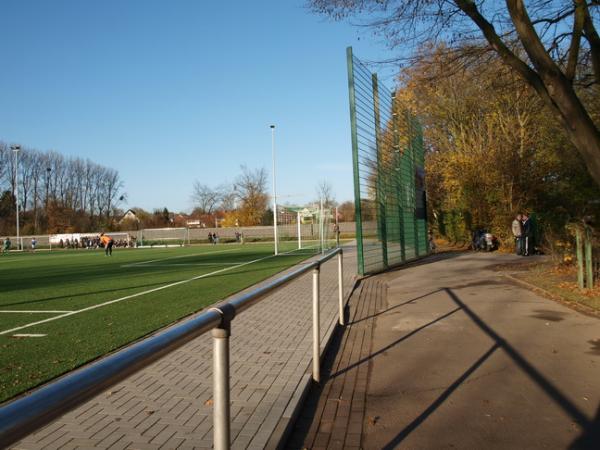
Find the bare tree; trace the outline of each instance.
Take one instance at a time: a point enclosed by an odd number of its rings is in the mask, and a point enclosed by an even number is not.
[[[334,197],[332,185],[326,180],[322,180],[317,184],[316,189],[317,201],[323,200],[323,204],[325,208],[332,208],[336,206],[335,195]]]
[[[569,138],[581,155],[592,177],[600,185],[600,132],[594,120],[593,106],[585,99],[589,97],[597,103],[600,80],[600,37],[596,28],[600,3],[596,0],[508,0],[502,2],[495,0],[388,0],[309,0],[312,9],[338,19],[351,15],[368,14],[367,23],[384,35],[391,47],[408,46],[414,49],[413,57],[421,57],[442,41],[446,44],[449,52],[465,64],[485,57],[491,51],[498,54],[506,66],[521,76],[559,120]]]
[[[5,142],[0,142],[0,193],[6,190],[10,184],[9,175],[9,160],[10,158],[9,147]]]
[[[118,172],[114,169],[107,169],[105,173],[105,177],[104,181],[105,191],[106,215],[108,221],[114,212],[114,209],[117,205],[119,201],[119,198],[124,195],[119,191],[123,188],[123,183],[119,176]]]
[[[268,175],[266,169],[262,168],[253,170],[243,165],[241,168],[242,172],[235,181],[235,190],[239,199],[241,204],[240,211],[240,225],[255,225],[259,224],[267,208],[268,196],[266,192]]]
[[[44,215],[48,220],[52,210],[72,224],[77,223],[83,226],[95,226],[95,217],[109,223],[120,200],[125,195],[121,192],[123,183],[116,170],[76,158],[67,158],[60,154],[52,151],[42,153],[36,150],[23,147],[19,155],[19,196],[23,211],[22,222],[24,227],[29,225],[31,231],[38,233],[38,221],[40,217],[40,205],[44,207]],[[6,204],[11,199],[14,204],[15,182],[15,158],[7,143],[0,142],[0,197],[4,198]],[[3,194],[8,191],[8,195]]]
[[[220,204],[220,208],[224,211],[232,211],[236,209],[237,199],[238,197],[235,186],[223,185],[220,189],[222,194]]]
[[[193,187],[192,199],[196,208],[203,214],[212,214],[223,198],[224,191],[223,187],[212,188],[209,186],[196,181]]]

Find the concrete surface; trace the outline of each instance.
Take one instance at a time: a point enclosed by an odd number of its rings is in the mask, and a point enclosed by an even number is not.
[[[386,301],[371,308],[375,312],[348,326],[345,333],[366,320],[374,320],[367,355],[361,357],[330,355],[332,369],[325,377],[325,383],[332,383],[344,374],[369,366],[363,421],[358,444],[334,438],[358,433],[351,420],[335,421],[344,412],[335,404],[361,404],[360,376],[353,381],[355,392],[320,389],[319,408],[308,402],[304,412],[312,415],[312,424],[303,430],[298,426],[288,444],[289,448],[339,448],[355,446],[367,449],[429,449],[448,448],[471,449],[533,449],[600,448],[600,320],[575,311],[515,284],[491,268],[497,264],[522,260],[517,256],[492,253],[437,254],[422,263],[370,278],[387,286]],[[350,313],[378,300],[364,290],[360,298],[351,297]],[[340,352],[352,347],[341,345]]]

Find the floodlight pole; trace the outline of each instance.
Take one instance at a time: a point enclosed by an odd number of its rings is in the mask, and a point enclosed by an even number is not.
[[[275,125],[270,125],[272,137],[272,162],[273,184],[273,203],[274,237],[274,254],[278,256],[278,244],[277,221],[277,204],[276,181],[276,174],[275,170],[276,166],[275,161],[275,136],[274,132],[275,130]]]
[[[338,215],[338,208],[336,205],[335,210],[335,219],[336,239],[336,247],[339,248],[340,244],[340,237],[339,239],[340,233]]]
[[[18,169],[18,153],[21,148],[19,145],[14,145],[10,147],[15,152],[15,188],[16,210],[16,230],[17,248],[21,251],[20,236],[19,211],[19,192]]]
[[[324,216],[323,218],[324,210],[324,206],[323,197],[321,197],[320,202],[320,223],[319,221],[320,229],[320,238],[321,252],[323,255],[325,251],[324,234]]]
[[[297,211],[297,225],[298,245],[298,249],[301,249],[302,247],[301,234],[301,220],[300,211]]]

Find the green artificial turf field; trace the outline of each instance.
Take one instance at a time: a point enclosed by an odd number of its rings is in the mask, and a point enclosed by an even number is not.
[[[103,355],[260,281],[297,263],[315,253],[311,250],[293,251],[295,243],[284,243],[279,256],[273,257],[273,244],[224,245],[153,249],[114,249],[112,257],[106,257],[102,249],[0,255],[0,400],[1,402]]]

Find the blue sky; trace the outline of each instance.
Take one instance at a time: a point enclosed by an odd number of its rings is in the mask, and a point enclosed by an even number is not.
[[[82,157],[119,169],[129,201],[123,207],[139,206],[150,209],[166,206],[175,211],[190,211],[192,186],[195,180],[212,186],[235,180],[240,164],[271,170],[271,123],[276,125],[278,195],[294,204],[314,199],[316,183],[324,178],[331,183],[338,201],[352,199],[352,180],[345,47],[352,44],[356,55],[370,60],[390,57],[382,43],[375,40],[368,32],[309,13],[302,0],[213,2],[193,0],[162,1],[150,0],[107,0],[100,2],[73,0],[3,0],[0,5],[3,28],[0,50],[4,67],[0,75],[0,141]]]

